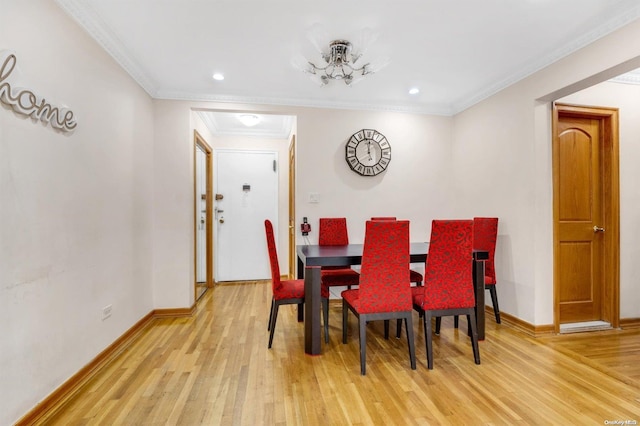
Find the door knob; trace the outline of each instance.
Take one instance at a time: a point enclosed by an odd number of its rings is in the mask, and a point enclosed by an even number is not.
[[[224,218],[222,218],[220,219],[219,220],[220,223],[224,223]]]
[[[594,225],[593,229],[594,233],[601,232],[605,232],[605,229]]]

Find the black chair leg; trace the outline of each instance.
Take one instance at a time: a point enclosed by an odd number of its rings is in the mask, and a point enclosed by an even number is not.
[[[499,309],[498,302],[496,287],[495,285],[494,285],[487,286],[490,292],[491,297],[495,316],[496,321],[497,325],[501,323],[500,318],[500,313]]]
[[[435,334],[438,335],[440,334],[441,324],[441,317],[436,317],[436,321]],[[454,317],[454,328],[456,328],[456,330],[459,326],[459,318],[456,314]]]
[[[304,320],[304,303],[299,303],[298,306],[298,322],[303,322]]]
[[[480,357],[478,343],[478,338],[476,322],[475,313],[472,308],[467,316],[467,321],[469,322],[471,330],[471,338],[475,364],[480,364]]]
[[[431,333],[432,331],[431,320],[432,316],[429,312],[425,311],[423,318],[425,336],[426,346],[426,352],[428,369],[431,370],[433,369],[433,360],[432,341],[432,337]]]
[[[342,325],[342,335],[343,333],[342,340],[343,344],[347,344],[347,321],[348,309],[346,301],[343,298],[342,305],[342,314],[343,318]]]
[[[358,320],[359,324],[359,330],[360,352],[361,375],[366,375],[366,318],[364,318],[361,315]]]
[[[322,301],[322,306],[324,321],[324,323],[325,343],[329,343],[329,313],[328,308],[329,302],[328,298],[323,298]]]
[[[396,330],[396,338],[398,338],[398,340],[401,336],[402,324],[402,319],[398,319],[397,321]]]
[[[384,320],[384,337],[387,341],[389,337],[389,320]]]
[[[279,304],[275,301],[274,300],[273,311],[273,315],[271,319],[270,332],[268,347],[270,349],[272,346],[273,337],[278,314]]]
[[[404,320],[405,324],[405,327],[407,331],[407,338],[409,350],[410,357],[410,361],[411,369],[414,370],[416,369],[415,345],[414,341],[414,337],[411,312]],[[401,319],[398,319],[398,324],[402,324]]]
[[[271,325],[273,314],[275,302],[274,298],[273,300],[272,298],[272,302],[270,310],[270,316],[269,318],[267,330],[271,330]]]

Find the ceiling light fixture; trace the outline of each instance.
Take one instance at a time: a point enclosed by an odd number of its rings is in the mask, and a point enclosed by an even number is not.
[[[259,116],[254,114],[240,114],[238,118],[245,126],[250,127],[257,125],[260,121],[261,120]]]
[[[414,87],[410,89],[409,92],[410,95],[415,95],[419,93],[421,91],[416,87]]]
[[[293,65],[304,72],[312,75],[323,86],[329,83],[330,80],[343,80],[348,87],[365,76],[376,72],[388,64],[388,59],[382,59],[375,62],[359,63],[363,53],[352,53],[352,44],[346,40],[339,39],[329,42],[329,50],[320,52],[326,64],[318,65],[302,57],[298,58]]]
[[[220,73],[214,73],[212,77],[213,79],[217,81],[221,81],[224,80],[224,75]]]

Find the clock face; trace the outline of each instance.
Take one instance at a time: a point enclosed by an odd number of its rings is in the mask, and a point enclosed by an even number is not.
[[[347,142],[345,156],[347,162],[352,170],[357,173],[364,176],[374,176],[383,172],[389,164],[391,159],[391,149],[386,137],[377,131],[372,129],[363,129],[353,134]]]

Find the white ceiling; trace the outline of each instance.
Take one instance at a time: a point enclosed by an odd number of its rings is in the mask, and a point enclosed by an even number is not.
[[[58,4],[90,34],[153,98],[381,110],[448,115],[457,113],[559,59],[640,17],[640,0],[326,0],[322,2],[302,0],[55,0]],[[323,45],[334,39],[344,38],[356,44],[363,31],[370,30],[378,36],[362,57],[366,61],[387,57],[390,64],[350,88],[338,80],[321,88],[290,63],[299,54],[319,64],[322,59],[307,36],[313,28],[321,28],[326,35]],[[224,72],[225,81],[213,81],[213,72]],[[414,86],[420,89],[419,95],[410,96],[407,91]]]

